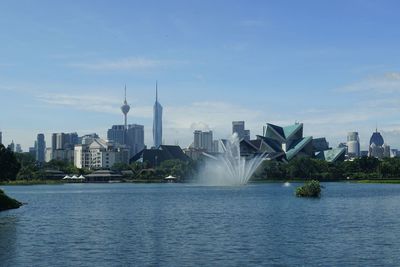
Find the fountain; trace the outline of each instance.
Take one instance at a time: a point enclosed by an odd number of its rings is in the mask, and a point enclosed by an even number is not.
[[[220,142],[223,152],[219,155],[215,156],[205,153],[207,157],[204,167],[199,174],[199,180],[201,184],[212,185],[243,185],[247,183],[253,174],[260,165],[264,159],[264,154],[257,154],[250,158],[245,158],[240,155],[240,141],[236,133],[232,135],[231,139],[224,142]]]

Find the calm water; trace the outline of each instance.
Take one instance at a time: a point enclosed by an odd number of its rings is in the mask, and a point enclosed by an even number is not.
[[[259,266],[263,265],[306,266],[318,265],[327,266],[400,266],[400,185],[388,185],[327,183],[321,199],[300,199],[293,196],[294,186],[284,187],[280,184],[257,184],[240,187],[205,187],[180,184],[71,184],[67,185],[2,187],[8,194],[30,204],[19,209],[0,213],[0,266],[203,266]]]

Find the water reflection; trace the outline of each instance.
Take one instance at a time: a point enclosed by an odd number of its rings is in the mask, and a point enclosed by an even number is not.
[[[15,211],[3,211],[0,215],[0,260],[1,266],[13,266],[16,258],[16,252],[17,228],[18,220],[17,216],[11,214]]]

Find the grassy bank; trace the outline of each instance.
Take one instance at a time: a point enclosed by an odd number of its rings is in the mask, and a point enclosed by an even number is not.
[[[396,178],[398,179],[353,179],[347,180],[349,179],[342,180],[344,179],[332,180],[320,180],[320,182],[341,182],[362,183],[372,183],[393,184],[400,184],[400,178]],[[261,180],[251,181],[249,182],[254,184],[261,183],[283,183],[287,182],[296,183],[303,183],[308,181],[310,180],[298,179],[294,179],[278,180],[265,179]]]
[[[350,180],[350,182],[359,183],[373,183],[390,184],[400,184],[400,179],[370,179],[366,180]]]
[[[37,179],[39,180],[24,180],[6,181],[0,182],[0,185],[33,185],[50,184],[63,184],[64,182],[60,180],[41,180]]]

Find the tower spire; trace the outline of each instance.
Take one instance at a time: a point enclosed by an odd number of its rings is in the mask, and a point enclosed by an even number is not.
[[[158,82],[156,79],[156,102],[158,102]]]
[[[124,93],[125,91],[124,96],[125,96],[124,99],[125,103],[127,103],[126,98],[126,85],[125,83]]]

